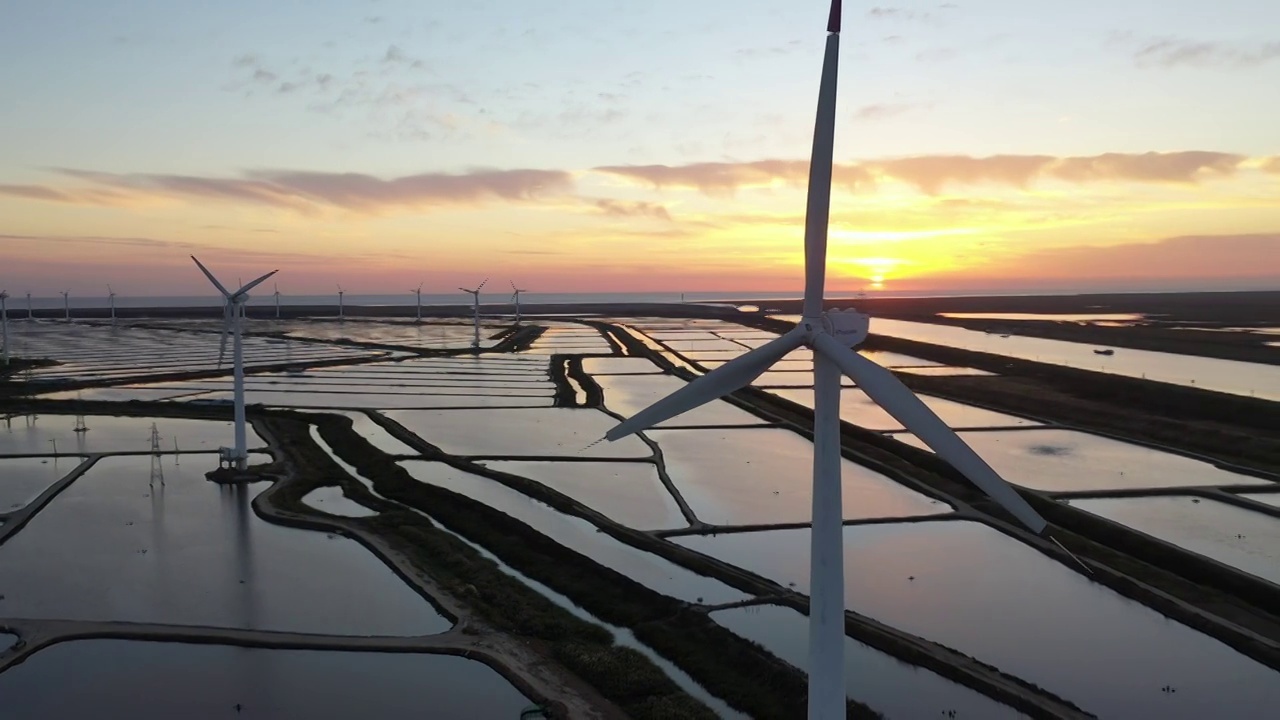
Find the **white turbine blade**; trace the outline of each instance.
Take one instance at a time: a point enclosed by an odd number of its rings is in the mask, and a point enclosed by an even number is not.
[[[797,328],[782,336],[729,362],[699,378],[609,430],[605,437],[611,442],[649,428],[726,395],[747,385],[788,353],[797,348],[804,342],[804,331]]]
[[[204,265],[193,255],[191,257],[202,272],[221,293],[226,297],[230,297],[231,294],[228,291]]]
[[[984,492],[1007,510],[1032,532],[1040,534],[1047,525],[1046,521],[970,447],[906,386],[888,370],[855,352],[825,333],[819,333],[813,341],[814,349],[828,357],[872,399]]]
[[[816,318],[822,311],[824,287],[835,131],[840,19],[840,2],[833,2],[829,22],[811,155],[805,225],[805,287],[803,316]]]
[[[234,295],[234,297],[240,297],[244,295],[249,291],[263,282],[275,274],[279,272],[279,270],[274,270],[242,286]]]

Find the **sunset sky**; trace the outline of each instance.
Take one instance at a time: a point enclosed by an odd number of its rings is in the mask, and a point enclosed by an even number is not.
[[[0,13],[0,287],[11,292],[102,294],[108,281],[123,295],[182,295],[205,290],[189,254],[234,278],[281,267],[281,292],[393,293],[426,281],[424,292],[444,292],[488,275],[546,292],[799,290],[805,180],[828,0],[221,0],[13,0]],[[1080,0],[1070,3],[964,0],[957,3],[846,3],[829,268],[830,290],[1272,287],[1280,280],[1280,7],[1274,0]]]

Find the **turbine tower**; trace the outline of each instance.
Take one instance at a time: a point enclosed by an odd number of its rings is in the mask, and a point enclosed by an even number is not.
[[[33,312],[32,297],[30,292],[26,292],[27,318],[28,321],[33,321],[34,317]]]
[[[477,288],[473,290],[461,287],[459,289],[473,296],[473,307],[474,333],[472,347],[478,349],[480,346],[480,308],[479,299],[480,291],[487,282],[487,277]]]
[[[108,285],[110,308],[110,315],[112,325],[116,324],[116,314],[115,299],[116,295],[110,285]]]
[[[244,373],[242,339],[242,324],[249,291],[279,271],[274,270],[241,287],[233,293],[227,290],[197,258],[191,257],[201,271],[222,294],[224,298],[224,326],[219,355],[219,366],[225,353],[228,332],[233,334],[234,396],[235,442],[232,460],[238,470],[245,470],[247,463],[244,387]]]
[[[341,321],[345,319],[344,310],[344,291],[341,285],[338,283],[338,300],[339,320]]]
[[[513,294],[512,298],[515,305],[515,324],[519,324],[521,320],[520,301],[520,293],[528,291],[526,290],[517,288],[512,280],[511,285],[513,289]]]
[[[10,362],[10,344],[8,327],[7,306],[7,300],[9,297],[8,291],[0,291],[0,339],[3,343],[3,348],[0,353],[3,365],[8,366]]]
[[[416,322],[421,322],[422,318],[422,311],[421,296],[422,284],[420,283],[416,290],[411,291],[416,295]]]
[[[71,318],[69,306],[69,291],[60,291],[64,298],[64,317],[66,322],[70,322]]]
[[[278,284],[273,283],[275,307],[275,316],[278,321],[280,319],[281,315],[280,293],[278,289]]]
[[[611,429],[605,437],[612,442],[649,428],[744,387],[793,350],[806,346],[812,349],[815,379],[813,489],[811,548],[810,642],[808,718],[831,720],[846,717],[844,658],[845,618],[841,485],[840,410],[841,372],[850,377],[866,394],[1032,531],[1042,533],[1047,523],[928,407],[887,370],[852,350],[868,335],[869,317],[851,310],[822,312],[834,137],[841,2],[834,0],[830,10],[810,169],[805,230],[805,289],[802,320],[792,331],[708,373]]]

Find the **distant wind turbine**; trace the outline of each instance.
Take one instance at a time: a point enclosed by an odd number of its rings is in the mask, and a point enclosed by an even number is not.
[[[281,316],[281,312],[280,293],[278,289],[278,284],[273,283],[274,293],[275,306],[276,314],[275,314],[277,321]]]
[[[3,348],[0,352],[2,356],[3,365],[8,366],[10,361],[10,344],[8,327],[7,306],[7,299],[10,297],[7,291],[0,291],[0,339],[3,343]]]
[[[474,334],[472,348],[480,348],[480,306],[479,301],[480,291],[489,279],[487,277],[477,288],[473,290],[461,287],[459,289],[473,296],[473,306]]]
[[[116,314],[115,299],[116,295],[110,285],[108,283],[107,287],[108,287],[110,306],[110,315],[112,324],[115,324],[116,320]]]
[[[339,301],[338,305],[339,313],[339,321],[344,320],[345,317],[344,312],[344,291],[341,285],[338,283],[338,297]]]
[[[517,288],[512,280],[511,285],[513,289],[513,294],[512,298],[515,305],[515,324],[519,324],[521,320],[520,299],[520,293],[528,291],[526,290]]]
[[[610,430],[605,437],[612,442],[637,433],[744,387],[793,350],[805,345],[812,349],[814,368],[814,446],[810,584],[810,643],[808,717],[830,720],[846,717],[844,657],[845,620],[841,482],[840,415],[841,372],[850,377],[870,397],[1033,532],[1042,533],[1047,523],[928,407],[887,370],[851,349],[868,335],[869,317],[852,311],[822,311],[834,139],[841,2],[834,0],[830,11],[810,170],[805,231],[805,288],[802,321],[788,333],[704,375]]]
[[[33,312],[32,297],[30,292],[26,292],[27,318],[28,321],[32,321],[34,318]]]
[[[420,283],[416,290],[411,291],[416,295],[416,322],[421,322],[422,318],[422,309],[421,296],[422,284]]]
[[[227,290],[198,259],[192,256],[193,260],[201,271],[222,294],[224,298],[224,327],[222,335],[219,356],[219,365],[221,365],[225,352],[228,333],[233,334],[233,372],[234,420],[235,444],[232,458],[238,470],[244,470],[247,465],[244,384],[244,372],[242,338],[242,324],[249,291],[279,271],[274,270],[241,287],[233,293]]]
[[[64,298],[64,316],[66,321],[70,323],[71,319],[69,305],[69,291],[60,291]]]

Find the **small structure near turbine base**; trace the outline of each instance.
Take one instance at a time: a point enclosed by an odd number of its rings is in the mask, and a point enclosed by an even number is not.
[[[264,472],[261,468],[247,467],[243,468],[237,467],[240,461],[234,448],[224,447],[218,447],[219,467],[206,473],[206,479],[213,482],[224,485],[246,484],[277,479],[274,474]]]

